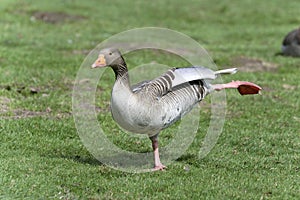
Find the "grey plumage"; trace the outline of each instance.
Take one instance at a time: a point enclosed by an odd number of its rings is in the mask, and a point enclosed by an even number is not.
[[[282,51],[283,55],[292,56],[296,56],[294,57],[300,56],[300,28],[298,28],[288,33],[285,37],[282,43]]]
[[[124,75],[121,79],[116,81],[112,91],[111,108],[113,117],[121,127],[132,132],[149,134],[149,137],[157,134],[162,129],[166,128],[186,114],[187,112],[191,110],[196,103],[202,100],[209,91],[209,84],[204,80],[189,80],[188,76],[186,81],[176,85],[173,85],[173,81],[178,79],[178,75],[175,69],[171,69],[159,77],[153,80],[139,84],[132,88],[127,84],[130,83],[123,80],[129,80],[128,74]],[[194,68],[190,68],[189,69],[194,70]]]

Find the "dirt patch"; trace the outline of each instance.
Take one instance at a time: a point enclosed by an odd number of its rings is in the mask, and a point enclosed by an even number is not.
[[[25,118],[34,117],[41,116],[46,116],[50,114],[47,112],[32,111],[26,110],[15,110],[13,111],[14,115],[9,117],[12,118],[16,119]]]
[[[10,106],[12,100],[6,97],[1,97],[0,95],[0,118],[8,119],[9,118],[17,119],[20,118],[32,117],[37,116],[47,115],[50,113],[46,110],[45,112],[27,111],[29,110],[13,109]]]
[[[294,85],[284,84],[281,86],[286,90],[288,90],[293,91],[298,89],[298,86]]]
[[[0,114],[8,112],[10,108],[9,105],[11,102],[11,100],[10,99],[6,97],[0,96]]]
[[[41,116],[49,118],[55,118],[59,119],[71,116],[72,112],[56,113],[57,114],[52,113],[52,111],[50,107],[46,108],[46,110],[44,111],[33,111],[22,109],[17,109],[11,108],[10,104],[11,104],[13,100],[3,96],[0,96],[0,119],[19,119],[26,118],[37,117]]]
[[[3,89],[9,91],[17,91],[15,92],[25,95],[23,96],[33,95],[39,93],[41,89],[36,87],[27,87],[23,85],[20,85],[15,84],[11,85],[0,85],[0,89]]]
[[[254,58],[245,57],[243,56],[239,56],[241,57],[237,57],[232,60],[233,65],[237,67],[240,71],[248,72],[252,72],[271,71],[276,71],[276,70],[278,67],[278,65],[274,63],[266,62],[262,60]]]
[[[7,112],[2,112],[0,116],[0,118],[5,119],[19,119],[37,117],[44,117],[58,119],[66,118],[71,116],[71,113],[63,113],[53,114],[50,112],[52,111],[47,108],[46,111],[34,111],[18,109],[14,110],[7,110]]]
[[[34,13],[33,14],[31,18],[32,21],[37,20],[44,21],[42,22],[54,24],[69,21],[76,21],[85,19],[86,17],[78,15],[72,15],[62,12],[43,12],[39,11]]]

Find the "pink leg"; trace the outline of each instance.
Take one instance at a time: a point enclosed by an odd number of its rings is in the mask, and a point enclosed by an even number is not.
[[[224,84],[217,84],[213,85],[214,90],[219,91],[223,89],[232,88],[237,88],[239,86],[236,81],[232,81],[232,82]]]
[[[259,86],[253,83],[244,81],[232,81],[232,82],[224,84],[217,84],[213,85],[214,90],[218,91],[223,89],[232,88],[237,88],[241,95],[254,94],[258,94],[262,88]]]
[[[152,170],[156,171],[159,170],[163,170],[167,167],[163,165],[160,160],[158,146],[158,133],[157,135],[150,137],[150,138],[152,142],[152,146],[154,154],[154,164],[155,162],[154,169]]]

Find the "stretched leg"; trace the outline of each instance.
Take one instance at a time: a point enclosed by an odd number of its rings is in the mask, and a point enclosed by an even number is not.
[[[161,170],[165,169],[167,167],[165,166],[161,163],[159,154],[158,145],[158,134],[157,134],[154,136],[150,137],[151,142],[152,140],[152,145],[154,156],[154,171]]]
[[[258,94],[262,88],[259,86],[253,83],[244,81],[232,81],[232,82],[224,84],[217,84],[213,85],[214,90],[218,91],[223,89],[232,88],[237,88],[239,92],[241,95],[254,94]]]

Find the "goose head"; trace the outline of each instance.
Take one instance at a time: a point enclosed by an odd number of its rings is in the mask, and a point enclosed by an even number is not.
[[[108,48],[100,51],[98,57],[91,67],[94,68],[100,68],[109,66],[113,68],[117,68],[121,65],[124,66],[126,65],[121,53],[118,49]]]

